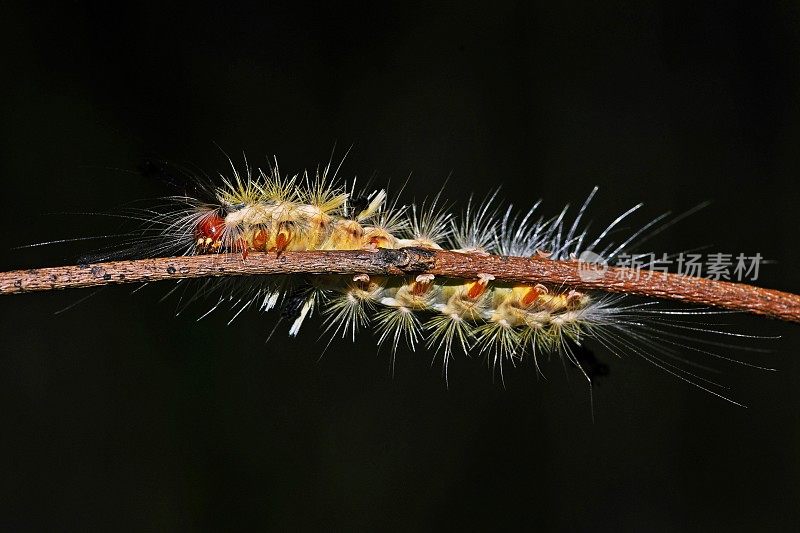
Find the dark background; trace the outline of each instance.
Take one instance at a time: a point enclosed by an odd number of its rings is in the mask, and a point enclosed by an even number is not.
[[[795,4],[663,2],[633,3],[504,3],[423,7],[406,2],[383,6],[290,6],[242,3],[177,8],[162,2],[88,7],[75,2],[49,9],[21,5],[5,7],[2,112],[2,269],[69,263],[98,243],[83,242],[15,251],[11,247],[53,239],[115,233],[119,224],[110,218],[52,214],[107,211],[133,200],[172,192],[136,174],[141,157],[154,155],[211,170],[225,170],[223,150],[261,165],[273,153],[286,171],[310,167],[353,145],[342,173],[398,183],[412,172],[408,197],[435,193],[448,175],[447,198],[459,203],[502,184],[502,196],[524,206],[544,197],[546,213],[583,199],[595,183],[601,187],[592,214],[598,225],[642,200],[647,215],[685,210],[707,199],[713,205],[650,243],[660,253],[711,244],[711,251],[760,253],[776,262],[763,267],[759,285],[798,291],[797,207],[800,134],[800,8]],[[451,367],[449,391],[426,350],[400,352],[393,378],[387,352],[377,354],[370,332],[353,344],[337,341],[319,361],[318,321],[289,341],[282,329],[265,345],[275,315],[244,314],[230,327],[226,311],[197,322],[204,305],[175,317],[176,299],[158,302],[168,286],[150,286],[132,295],[130,287],[109,287],[62,314],[53,314],[89,294],[77,291],[0,298],[0,527],[7,529],[218,529],[237,524],[290,530],[315,528],[620,530],[797,529],[800,525],[800,330],[791,325],[749,317],[741,321],[741,330],[784,338],[763,343],[773,354],[730,354],[780,369],[773,373],[714,362],[742,409],[711,396],[635,358],[617,359],[596,351],[612,370],[595,390],[593,424],[586,383],[555,360],[546,366],[546,382],[528,364],[507,374],[506,389],[494,382],[481,359],[460,356]]]

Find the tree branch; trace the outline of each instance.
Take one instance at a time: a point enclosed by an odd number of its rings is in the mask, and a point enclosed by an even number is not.
[[[397,250],[385,249],[371,250],[287,252],[277,256],[273,253],[249,253],[244,260],[240,254],[218,254],[119,261],[83,265],[21,270],[0,273],[0,294],[9,294],[116,284],[207,277],[283,274],[338,274],[403,275],[427,273],[445,277],[475,279],[481,274],[491,274],[498,281],[565,286],[581,290],[601,290],[606,292],[632,294],[746,312],[800,323],[800,295],[743,284],[681,275],[617,267],[598,268],[573,260],[551,260],[541,255],[529,258],[470,254],[420,248],[405,248]]]

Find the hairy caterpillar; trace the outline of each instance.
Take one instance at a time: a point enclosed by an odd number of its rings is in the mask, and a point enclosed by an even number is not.
[[[590,339],[617,356],[635,354],[683,380],[724,399],[716,384],[694,374],[681,352],[687,350],[713,358],[730,359],[717,348],[729,348],[718,337],[750,338],[700,321],[724,311],[665,308],[652,301],[632,301],[624,295],[581,291],[562,283],[508,283],[483,273],[472,279],[434,276],[291,275],[204,279],[186,304],[208,295],[217,299],[208,312],[229,305],[236,316],[248,309],[268,311],[278,307],[289,322],[289,334],[294,337],[314,312],[321,311],[324,330],[329,337],[351,337],[373,323],[379,345],[389,345],[393,354],[403,342],[413,350],[421,344],[440,357],[445,375],[456,350],[485,357],[490,367],[502,377],[504,366],[531,356],[538,370],[540,358],[555,356],[573,364],[590,383],[597,372],[580,348]],[[100,259],[129,256],[197,255],[235,253],[245,262],[254,251],[272,254],[311,250],[370,250],[415,247],[452,250],[464,254],[511,256],[542,255],[559,262],[588,253],[608,264],[681,217],[667,221],[668,214],[658,216],[634,231],[621,231],[622,224],[640,205],[632,207],[593,233],[585,219],[596,188],[572,215],[568,206],[551,218],[540,215],[540,201],[522,213],[499,205],[496,192],[482,201],[471,200],[460,215],[451,214],[439,196],[423,204],[400,205],[381,188],[361,193],[338,182],[330,164],[311,173],[283,176],[276,162],[264,170],[246,165],[241,171],[231,162],[229,175],[195,177],[152,162],[145,170],[181,186],[185,194],[165,198],[163,203],[124,215],[144,223],[125,246],[100,254]]]

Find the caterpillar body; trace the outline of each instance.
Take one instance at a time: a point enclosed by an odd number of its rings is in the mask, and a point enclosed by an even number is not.
[[[530,354],[539,370],[539,357],[560,356],[571,362],[591,382],[593,376],[578,349],[590,338],[615,355],[635,354],[678,377],[727,400],[715,384],[689,370],[681,352],[688,350],[727,360],[706,345],[723,346],[718,340],[704,341],[695,335],[749,337],[691,321],[718,311],[663,308],[653,301],[631,302],[625,296],[581,291],[567,285],[508,283],[483,273],[475,279],[444,278],[426,274],[414,276],[377,276],[303,275],[257,276],[246,279],[206,279],[192,301],[201,295],[215,295],[217,299],[210,312],[228,303],[235,311],[234,318],[247,309],[282,309],[282,317],[290,319],[289,335],[296,336],[310,315],[320,309],[328,335],[354,338],[358,331],[373,323],[379,345],[389,344],[393,355],[403,341],[412,350],[422,344],[441,357],[445,376],[456,349],[486,357],[491,367],[502,374],[504,364],[514,364]],[[539,215],[540,201],[523,213],[499,206],[496,192],[480,202],[471,199],[461,216],[454,216],[442,205],[441,194],[421,205],[390,202],[384,188],[361,194],[339,182],[330,163],[314,172],[282,176],[276,161],[266,169],[250,167],[246,161],[242,171],[230,162],[230,174],[215,179],[191,175],[182,184],[186,194],[168,197],[163,205],[138,211],[131,217],[146,222],[131,242],[141,255],[237,253],[245,262],[251,252],[281,253],[312,250],[350,250],[413,247],[446,249],[467,254],[495,254],[505,256],[544,255],[555,261],[573,258],[587,251],[608,264],[666,225],[667,212],[619,238],[619,225],[642,205],[627,210],[594,235],[583,218],[598,188],[594,188],[572,217],[568,206],[549,219]],[[150,165],[148,172],[175,177],[175,169]]]

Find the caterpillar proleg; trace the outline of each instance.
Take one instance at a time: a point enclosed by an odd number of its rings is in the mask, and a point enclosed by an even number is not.
[[[379,346],[387,346],[393,355],[402,344],[413,351],[422,348],[440,360],[446,380],[450,363],[459,352],[484,357],[493,373],[503,378],[505,368],[531,357],[539,373],[541,359],[557,357],[572,364],[591,383],[595,374],[581,352],[588,341],[614,356],[636,355],[673,375],[726,400],[717,384],[698,375],[692,367],[703,367],[704,361],[687,360],[686,351],[707,358],[732,360],[725,339],[744,340],[758,338],[732,331],[713,319],[729,311],[670,306],[651,300],[634,299],[625,294],[582,289],[576,284],[564,281],[516,282],[498,278],[489,271],[466,277],[428,273],[390,275],[361,272],[345,275],[328,272],[314,275],[289,274],[203,279],[184,300],[185,306],[203,297],[216,298],[208,313],[225,306],[233,310],[231,321],[247,310],[269,311],[278,308],[291,337],[297,336],[314,314],[321,314],[323,337],[355,339],[361,331],[372,326]],[[275,159],[267,168],[238,167],[230,160],[230,171],[215,178],[191,176],[180,185],[184,194],[164,198],[160,204],[123,214],[142,223],[140,230],[133,233],[128,247],[101,252],[100,260],[129,255],[150,256],[234,254],[243,264],[256,252],[278,258],[287,253],[312,251],[447,250],[461,257],[541,257],[554,262],[589,260],[592,266],[614,265],[623,257],[638,260],[642,271],[651,277],[658,261],[636,251],[642,242],[687,215],[661,214],[630,230],[625,227],[641,203],[593,229],[589,214],[597,190],[596,186],[576,208],[565,207],[553,215],[544,214],[541,200],[522,210],[500,204],[497,189],[481,200],[473,196],[460,214],[454,214],[440,195],[419,204],[402,204],[381,187],[358,190],[341,182],[330,163],[312,173],[282,174]],[[146,170],[174,180],[182,173],[153,163]]]

